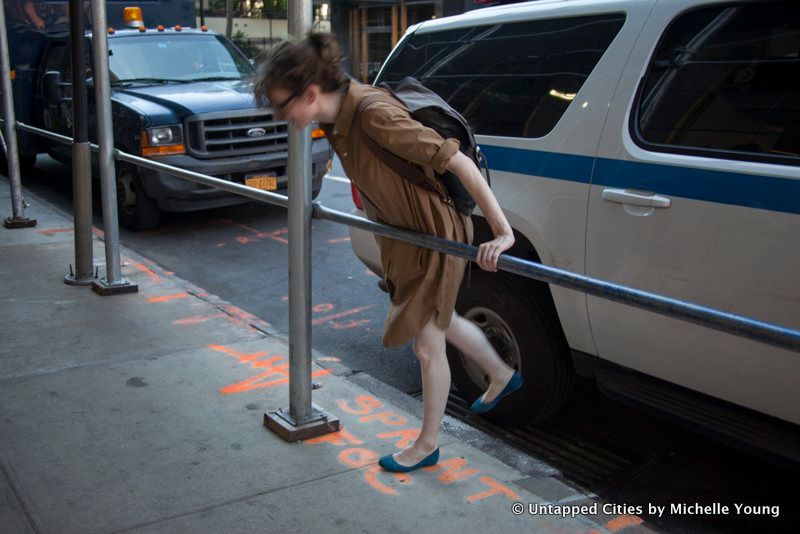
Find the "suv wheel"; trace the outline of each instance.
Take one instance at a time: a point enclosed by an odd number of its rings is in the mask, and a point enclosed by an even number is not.
[[[150,230],[157,228],[161,211],[156,201],[147,195],[142,185],[136,168],[128,165],[119,165],[117,169],[117,199],[119,219],[122,225],[131,230]]]
[[[542,418],[556,411],[568,396],[574,379],[574,374],[565,337],[559,323],[547,286],[519,277],[502,273],[489,273],[476,270],[471,273],[471,280],[465,279],[458,296],[456,310],[460,315],[476,324],[484,333],[506,363],[522,373],[525,383],[520,390],[500,403],[497,407],[485,416],[494,423],[511,426],[521,426]],[[448,355],[455,384],[468,405],[488,388],[488,377],[474,364],[449,344]]]

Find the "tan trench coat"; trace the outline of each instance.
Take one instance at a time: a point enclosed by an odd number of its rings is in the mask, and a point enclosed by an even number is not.
[[[384,102],[374,102],[357,114],[359,99],[381,90],[352,80],[335,123],[322,125],[330,142],[341,159],[345,172],[366,199],[365,207],[370,220],[471,244],[473,231],[471,220],[446,204],[434,193],[414,185],[401,177],[373,154],[363,140],[367,134],[380,146],[409,161],[422,165],[431,178],[434,170],[443,173],[450,158],[458,151],[459,143],[454,139],[444,139],[433,130],[412,119],[404,109]],[[383,344],[388,347],[399,346],[413,338],[436,312],[436,325],[445,330],[449,325],[465,269],[466,260],[377,236],[385,280],[389,289],[391,304],[385,323]]]

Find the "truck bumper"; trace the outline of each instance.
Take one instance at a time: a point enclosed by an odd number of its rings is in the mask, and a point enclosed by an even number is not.
[[[156,200],[161,208],[168,211],[190,211],[231,205],[253,201],[251,199],[216,189],[161,172],[140,167],[139,175],[147,195]],[[153,158],[153,161],[179,167],[183,169],[242,184],[249,175],[272,174],[276,176],[278,187],[276,192],[286,194],[288,182],[286,174],[287,159],[285,154],[260,154],[249,156],[210,160],[200,160],[187,155],[168,156]],[[312,142],[312,188],[315,194],[320,190],[323,177],[327,170],[331,154],[329,143],[325,139]]]

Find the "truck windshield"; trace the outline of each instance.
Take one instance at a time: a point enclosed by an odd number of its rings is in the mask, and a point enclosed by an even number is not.
[[[183,82],[211,80],[239,79],[253,75],[253,69],[249,62],[227,41],[219,36],[208,34],[180,34],[156,35],[150,34],[138,36],[127,36],[109,39],[109,67],[111,83],[117,83],[143,81],[174,81]]]

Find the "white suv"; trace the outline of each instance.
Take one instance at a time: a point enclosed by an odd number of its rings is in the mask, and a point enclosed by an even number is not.
[[[491,169],[491,185],[518,237],[511,254],[562,269],[800,330],[800,1],[604,0],[542,1],[472,11],[464,15],[425,22],[410,29],[384,64],[377,82],[415,76],[468,118]],[[502,355],[525,375],[525,390],[503,403],[489,416],[501,423],[521,424],[551,413],[564,401],[575,371],[595,378],[604,392],[672,414],[728,440],[753,443],[784,456],[800,457],[800,355],[580,293],[504,273],[492,274],[475,269],[465,280],[456,309],[483,328]],[[450,347],[454,381],[468,401],[485,388],[485,377]],[[351,229],[353,250],[369,267],[378,272],[377,250],[371,235]],[[476,214],[476,244],[491,236],[485,221]]]

